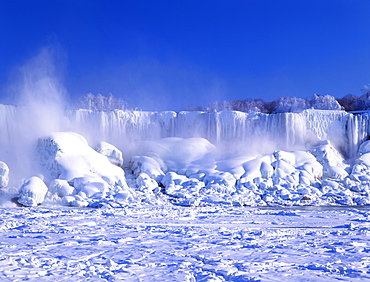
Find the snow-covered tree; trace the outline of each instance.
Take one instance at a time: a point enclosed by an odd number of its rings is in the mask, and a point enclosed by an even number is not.
[[[282,97],[277,100],[275,111],[276,113],[291,112],[299,112],[306,109],[310,108],[310,104],[306,99],[294,97]]]
[[[123,110],[127,108],[127,103],[122,100],[122,99],[114,97],[112,94],[107,95],[109,96],[104,96],[100,94],[95,95],[91,93],[87,93],[82,99],[80,103],[81,108],[98,111],[107,111],[112,110],[119,109]]]
[[[329,95],[317,95],[315,93],[311,102],[312,108],[320,110],[342,110],[343,108],[333,96]]]

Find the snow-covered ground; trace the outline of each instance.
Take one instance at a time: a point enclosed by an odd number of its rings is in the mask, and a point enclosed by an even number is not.
[[[119,208],[94,209],[88,208],[65,208],[45,205],[31,208],[2,208],[0,223],[0,281],[7,281],[364,281],[370,279],[370,210],[366,208],[305,207],[289,208],[263,208],[229,207],[222,205],[214,205],[206,207],[190,207],[141,205]]]

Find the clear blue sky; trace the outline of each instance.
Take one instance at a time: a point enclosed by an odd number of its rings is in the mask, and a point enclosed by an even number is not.
[[[171,109],[178,110],[191,104],[205,106],[214,101],[259,98],[270,101],[280,97],[293,96],[310,98],[314,94],[330,94],[336,97],[341,97],[349,93],[360,95],[360,90],[364,84],[370,84],[370,0],[307,0],[201,1],[144,1],[136,0],[130,1],[14,0],[10,1],[0,0],[0,85],[4,87],[8,82],[10,73],[35,55],[45,46],[53,46],[63,54],[57,63],[63,66],[64,84],[70,96],[75,99],[89,92],[105,94],[110,93],[127,101],[133,107],[156,110]]]

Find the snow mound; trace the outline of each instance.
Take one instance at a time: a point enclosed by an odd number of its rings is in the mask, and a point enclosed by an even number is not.
[[[49,193],[50,193],[59,197],[69,196],[75,194],[76,192],[75,188],[69,184],[66,180],[56,179],[54,179],[49,185]]]
[[[131,158],[130,162],[130,166],[135,175],[138,177],[143,173],[158,181],[163,177],[164,173],[160,164],[157,160],[151,157],[147,156],[135,156]]]
[[[97,152],[89,146],[85,138],[78,134],[70,132],[57,132],[43,138],[39,139],[37,147],[40,162],[47,170],[49,179],[53,179],[50,185],[50,193],[52,197],[57,196],[61,198],[61,202],[66,205],[81,207],[89,205],[96,201],[100,201],[112,197],[118,193],[126,193],[132,200],[134,193],[127,185],[125,175],[123,169],[111,163],[106,156]],[[109,148],[104,152],[111,156],[119,156],[118,150],[106,143],[103,143],[102,149]]]
[[[177,171],[182,170],[184,173],[188,168],[196,171],[202,169],[209,167],[209,163],[212,163],[211,166],[215,166],[214,161],[214,156],[217,148],[206,139],[202,138],[184,138],[172,137],[170,138],[164,138],[156,141],[146,142],[143,144],[146,156],[153,153],[161,159],[162,159],[169,171]]]
[[[124,186],[125,184],[125,180],[124,171],[120,168],[110,163],[106,156],[98,153],[88,145],[86,139],[77,133],[69,132],[57,132],[39,140],[37,147],[40,163],[45,166],[51,177],[70,181],[77,177],[92,176],[98,176],[104,179],[108,184]]]
[[[48,188],[41,178],[40,178],[36,176],[33,176],[25,180],[19,191],[18,203],[19,203],[24,206],[36,206],[42,203],[43,202],[48,191]]]

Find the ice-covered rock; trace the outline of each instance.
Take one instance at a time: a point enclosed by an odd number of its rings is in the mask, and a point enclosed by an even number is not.
[[[168,172],[161,181],[161,183],[164,187],[166,194],[178,198],[189,198],[193,197],[198,194],[201,188],[204,187],[204,183],[197,179],[191,178],[190,179],[183,175],[180,175],[174,172]]]
[[[323,141],[321,145],[310,149],[310,153],[314,155],[319,163],[323,166],[324,170],[323,171],[324,176],[335,179],[343,180],[349,174],[346,170],[350,166],[345,163],[344,159],[338,151],[334,147],[329,141]]]
[[[44,201],[46,195],[48,191],[48,188],[41,178],[40,178],[36,176],[33,176],[25,180],[19,191],[18,203],[19,203],[24,206],[36,206]]]
[[[121,165],[122,167],[123,161],[122,152],[113,145],[103,141],[99,143],[98,144],[95,149],[97,152],[107,157],[110,162],[115,165],[120,167]]]
[[[49,191],[51,194],[55,194],[60,197],[62,198],[65,196],[69,196],[75,194],[76,192],[75,188],[72,186],[65,180],[58,179],[54,179],[49,185]]]
[[[145,173],[140,173],[137,178],[136,180],[136,184],[138,188],[139,191],[146,192],[151,192],[157,188],[158,188],[158,183],[147,174]]]
[[[227,172],[214,171],[209,173],[208,174],[204,180],[205,186],[206,184],[205,190],[208,194],[210,192],[213,193],[226,193],[230,194],[236,191],[236,179],[231,173]]]
[[[6,163],[0,161],[0,188],[3,188],[7,186],[9,182],[9,169]]]
[[[83,197],[79,195],[75,195],[73,196],[64,196],[62,199],[62,204],[66,206],[79,207],[87,207],[89,204],[89,202]]]
[[[270,164],[264,161],[261,162],[260,170],[262,178],[263,178],[267,179],[272,177],[274,172],[274,167]]]
[[[110,163],[106,157],[98,153],[89,146],[85,138],[78,134],[71,132],[59,132],[48,135],[50,136],[39,139],[37,149],[40,163],[45,166],[51,177],[70,181],[75,178],[88,176],[95,177],[99,177],[105,181],[109,186],[119,186],[123,188],[127,188],[124,171],[120,168]]]
[[[370,182],[370,141],[364,141],[360,146],[358,152],[358,157],[359,158],[355,159],[354,164],[352,168],[350,176],[351,180],[356,181],[356,185],[355,186],[358,187],[362,185],[357,182],[369,182]],[[352,188],[354,185],[351,185]]]
[[[151,157],[147,156],[133,156],[130,161],[130,167],[131,169],[137,177],[141,174],[144,173],[150,177],[158,181],[160,181],[164,174],[161,164],[155,159]]]
[[[90,147],[85,139],[81,135],[70,132],[57,132],[43,138],[39,139],[37,147],[40,163],[45,166],[50,178],[57,178],[52,182],[51,191],[56,193],[62,198],[62,202],[66,205],[79,206],[85,206],[93,203],[97,200],[101,200],[106,197],[110,197],[114,194],[119,193],[135,194],[127,185],[123,169],[111,163],[106,156],[99,153]],[[105,144],[104,146],[110,148],[112,155],[118,156],[111,147]]]

